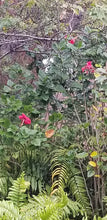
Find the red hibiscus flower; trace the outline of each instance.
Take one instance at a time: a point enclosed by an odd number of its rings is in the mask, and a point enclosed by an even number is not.
[[[75,44],[75,39],[73,37],[70,41],[69,39],[69,43],[71,44]]]
[[[31,119],[27,117],[23,112],[22,115],[19,116],[19,118],[21,121],[21,126],[24,124],[31,124]]]

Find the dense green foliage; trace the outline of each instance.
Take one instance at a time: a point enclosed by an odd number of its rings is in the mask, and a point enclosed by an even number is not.
[[[80,1],[72,2],[63,0],[57,1],[49,1],[49,5],[44,1],[11,1],[11,3],[7,0],[0,7],[1,16],[0,31],[1,38],[0,43],[1,48],[0,55],[1,63],[0,76],[4,81],[0,85],[0,189],[0,220],[59,220],[107,220],[106,206],[107,202],[107,134],[107,37],[106,20],[107,8],[106,1]],[[82,15],[81,21],[77,27],[73,18]],[[66,17],[63,18],[63,11],[66,11]],[[69,13],[72,14],[72,22],[69,18]],[[24,54],[24,58],[20,61],[20,56]],[[70,23],[71,21],[75,28]]]
[[[11,201],[4,201],[0,202],[0,217],[7,220],[10,219],[15,219],[13,220],[20,219],[27,219],[25,220],[31,219],[29,220],[39,219],[43,220],[44,219],[63,219],[63,217],[67,219],[67,217],[71,214],[71,212],[74,217],[80,213],[83,215],[82,206],[80,206],[80,204],[69,199],[62,189],[60,187],[59,193],[55,196],[47,196],[45,193],[41,195],[37,196],[33,196],[33,198],[29,198],[27,206],[24,202],[22,208],[22,201],[23,203],[26,197],[27,199],[27,194],[25,193],[24,195],[25,190],[26,190],[30,183],[25,181],[24,178],[24,174],[22,173],[20,177],[16,180],[15,180],[8,197]]]

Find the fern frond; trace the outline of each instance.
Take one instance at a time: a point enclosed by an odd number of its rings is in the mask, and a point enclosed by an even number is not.
[[[13,203],[9,201],[0,201],[0,217],[3,217],[5,214],[6,220],[11,220],[15,219],[20,220],[21,218],[19,214],[19,209],[16,207],[15,207]]]
[[[107,220],[107,218],[105,218],[106,216],[103,218],[99,217],[101,216],[96,216],[96,214],[93,219],[94,220]]]
[[[68,174],[66,165],[65,164],[61,164],[63,165],[60,165],[60,167],[55,169],[52,173],[52,182],[53,182],[52,186],[52,190],[58,186],[59,187],[65,188],[64,187],[64,186],[68,178]],[[54,181],[54,178],[56,178],[58,179]]]
[[[0,192],[1,196],[0,197],[4,197],[7,196],[8,186],[8,181],[6,177],[0,177]]]
[[[25,202],[26,204],[27,199],[26,201],[26,196],[25,192],[28,187],[29,189],[30,183],[24,180],[24,173],[22,173],[20,177],[13,181],[13,185],[10,189],[8,196],[8,200],[9,198],[17,207],[21,207]]]
[[[33,196],[33,200],[30,200],[30,203],[26,206],[22,208],[22,213],[24,213],[23,216],[27,217],[26,216],[26,215],[33,218],[39,220],[58,220],[67,219],[68,216],[71,215],[75,217],[76,216],[80,214],[82,209],[81,206],[76,202],[74,202],[69,199],[68,198],[64,191],[60,188],[59,191],[57,191],[56,195],[51,196],[47,196],[46,194],[39,195],[37,196]],[[25,215],[25,212],[26,213],[28,214]]]
[[[53,170],[52,173],[52,191],[57,188],[61,187],[64,188],[64,185],[67,183],[69,171],[68,170],[68,166],[65,160],[64,162],[62,159],[64,154],[65,154],[66,150],[64,149],[60,149],[55,151],[54,150],[54,155],[51,161],[51,170]]]
[[[78,164],[78,162],[75,163],[75,160],[73,163],[71,160],[67,159],[66,155],[68,150],[66,149],[59,149],[53,152],[54,154],[52,159],[51,162],[52,176],[52,191],[51,195],[52,194],[57,191],[55,190],[61,187],[64,189],[65,187],[69,186],[72,197],[73,195],[73,199],[75,198],[78,203],[81,204],[84,209],[85,212],[85,209],[88,213],[91,212],[90,204],[86,189],[83,177],[79,168],[77,168]]]
[[[91,210],[89,200],[87,195],[85,186],[83,178],[81,175],[81,172],[76,168],[72,167],[71,172],[71,178],[69,180],[68,184],[70,188],[70,192],[71,191],[73,196],[75,197],[76,201],[80,203],[84,209],[84,210],[88,210],[86,211],[91,212]]]
[[[103,220],[107,220],[107,214],[105,217],[101,218]],[[99,220],[100,220],[100,219],[99,218]]]
[[[4,153],[0,155],[0,198],[3,199],[1,198],[6,198],[6,197],[8,193],[8,189],[10,185],[11,179],[12,179],[7,170],[7,165],[8,167],[6,155]],[[4,145],[3,148],[5,148]]]
[[[33,200],[28,201],[30,202],[27,206],[22,208],[22,213],[23,217],[26,217],[26,215],[35,219],[40,220],[57,220],[61,219],[60,217],[59,208],[56,200],[52,201],[51,197],[46,196],[48,195],[42,194],[44,195],[33,196]]]

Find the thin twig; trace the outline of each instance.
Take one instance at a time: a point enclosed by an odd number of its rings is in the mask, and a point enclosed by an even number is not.
[[[29,52],[27,53],[38,54],[43,54],[50,55],[50,53],[43,51],[45,52],[38,52],[30,50],[22,49],[24,50],[16,50],[13,52],[27,52],[25,53]]]
[[[56,39],[44,37],[41,37],[32,35],[24,34],[17,34],[13,33],[15,34],[1,32],[0,35],[3,35],[7,37],[11,36],[16,37],[30,38],[34,39],[35,40],[48,41],[59,41]]]
[[[85,92],[84,95],[84,100],[85,110],[86,120],[87,124],[89,122],[88,119],[87,106]],[[88,135],[89,133],[89,126],[88,128]]]
[[[32,41],[32,39],[23,39],[25,40],[21,39],[23,40],[20,39],[19,40],[15,40],[9,41],[0,42],[0,46],[4,45],[3,46],[6,44],[16,44],[22,42],[28,41]]]
[[[78,114],[75,104],[73,104],[76,115],[78,120],[81,125],[82,123]]]

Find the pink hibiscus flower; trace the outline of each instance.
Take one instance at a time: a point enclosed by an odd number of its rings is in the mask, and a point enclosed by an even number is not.
[[[94,68],[92,64],[92,61],[88,61],[85,66],[81,68],[82,72],[85,72],[86,74],[90,73],[94,73]]]

